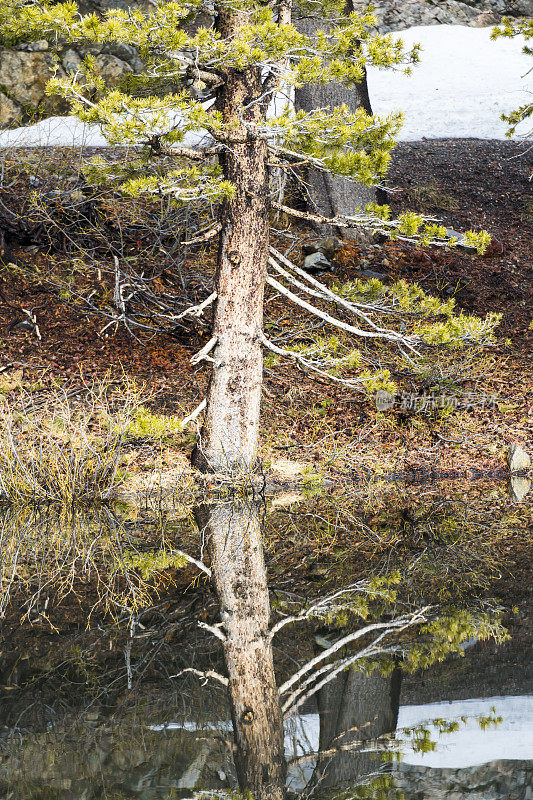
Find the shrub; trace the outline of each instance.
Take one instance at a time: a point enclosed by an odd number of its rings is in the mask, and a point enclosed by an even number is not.
[[[124,396],[118,401],[110,399],[109,384],[103,383],[74,395],[56,389],[41,402],[31,397],[18,409],[4,400],[0,407],[0,491],[4,500],[16,503],[35,501],[57,501],[67,504],[96,500],[105,500],[122,480],[120,469],[123,447],[129,426],[133,423],[140,401],[140,392],[135,386],[128,386]]]

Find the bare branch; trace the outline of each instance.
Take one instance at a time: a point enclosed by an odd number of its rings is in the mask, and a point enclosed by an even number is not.
[[[216,237],[222,228],[222,223],[216,223],[207,233],[187,241],[180,243],[184,246],[194,245],[206,242]]]
[[[180,556],[186,559],[187,561],[196,566],[202,571],[209,577],[211,578],[212,573],[210,568],[205,565],[202,561],[198,560],[181,550],[173,548],[176,553]]]
[[[354,379],[340,378],[321,369],[311,362],[307,360],[298,353],[278,347],[263,335],[261,337],[263,345],[276,354],[286,358],[290,358],[297,362],[299,366],[306,370],[313,372],[330,381],[336,382],[351,388],[362,388],[364,383],[361,379]]]
[[[175,317],[175,319],[181,319],[187,316],[191,316],[198,317],[202,316],[204,310],[216,300],[218,295],[215,291],[207,298],[201,303],[197,305],[190,307]]]
[[[206,682],[209,678],[217,681],[223,685],[227,687],[229,682],[227,678],[212,670],[205,671],[198,670],[194,668],[185,668],[178,673],[174,675],[168,676],[171,678],[177,678],[186,673],[190,673],[195,675]]]
[[[379,630],[389,632],[396,631],[398,632],[407,627],[426,621],[427,617],[427,613],[431,607],[427,606],[408,615],[403,616],[389,622],[379,623],[374,623],[351,633],[341,638],[328,648],[309,661],[279,688],[279,693],[284,694],[296,684],[300,681],[301,678],[316,666],[347,645],[363,637],[369,633]]]
[[[319,224],[324,224],[335,225],[335,227],[343,227],[347,228],[354,227],[354,225],[342,220],[329,218],[315,213],[298,210],[272,200],[270,205],[277,210],[285,213],[298,219]]]
[[[207,403],[206,399],[204,398],[194,411],[186,417],[181,421],[181,425],[184,426],[189,422],[193,422],[206,407]]]
[[[196,364],[204,360],[208,360],[212,361],[208,354],[214,349],[218,341],[218,337],[213,336],[201,350],[190,359],[190,364]]]
[[[396,653],[402,648],[398,645],[387,648],[375,646],[384,637],[380,637],[368,647],[345,659],[339,660],[332,665],[328,664],[320,670],[320,674],[327,673],[321,680],[313,685],[305,692],[301,693],[303,687],[293,692],[290,699],[284,703],[282,709],[284,716],[290,712],[294,711],[342,672],[347,669],[357,661],[366,658],[371,658],[375,656]],[[308,686],[318,675],[314,675],[306,682]]]
[[[305,279],[309,284],[317,288],[319,292],[323,297],[348,310],[365,320],[372,327],[379,332],[389,333],[389,331],[378,326],[364,313],[362,309],[375,312],[385,312],[399,314],[399,312],[389,308],[383,307],[378,304],[362,304],[349,302],[291,262],[272,246],[270,250],[273,256],[294,272]],[[287,274],[285,271],[281,272],[282,268],[277,265],[275,267],[277,271],[283,274],[297,286],[313,296],[318,296],[300,284],[295,278]]]
[[[227,641],[226,640],[226,636],[222,632],[217,626],[212,626],[206,623],[200,621],[197,626],[208,631],[214,635],[217,638],[223,642]]]
[[[364,338],[375,338],[384,339],[414,349],[415,340],[411,339],[393,331],[367,331],[353,326],[335,318],[324,312],[300,298],[281,284],[271,276],[267,276],[266,282],[281,294],[292,302],[308,311],[310,313],[322,319],[335,327]]]

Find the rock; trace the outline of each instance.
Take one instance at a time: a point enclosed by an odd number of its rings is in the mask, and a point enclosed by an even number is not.
[[[136,49],[131,45],[119,42],[106,45],[102,52],[108,54],[110,54],[125,62],[130,65],[135,72],[142,72],[144,65]]]
[[[528,469],[531,465],[531,458],[518,444],[514,443],[507,448],[507,462],[511,472],[516,472]]]
[[[311,255],[315,253],[321,253],[329,260],[333,260],[341,245],[341,241],[335,237],[331,236],[316,241],[305,243],[302,247],[303,256]]]
[[[320,273],[331,270],[331,263],[322,252],[315,252],[306,256],[302,267],[305,270],[312,273]]]
[[[458,232],[451,228],[446,228],[446,232],[447,236],[452,238],[456,238],[458,241],[457,247],[459,247],[463,250],[468,253],[473,254],[477,253],[476,248],[463,243],[462,244],[463,237],[462,233]]]
[[[302,245],[302,253],[304,257],[310,255],[314,253],[319,252],[318,241],[314,241],[312,242],[307,242]]]
[[[107,87],[115,87],[119,85],[126,74],[133,73],[133,68],[125,61],[113,55],[105,54],[101,54],[95,58],[94,63],[97,71],[104,81]]]
[[[4,49],[0,51],[0,85],[6,94],[15,102],[22,105],[29,105],[37,108],[45,98],[45,88],[48,80],[56,74],[64,78],[64,73],[62,69],[57,72],[53,57],[50,53],[32,52],[22,52]]]
[[[23,43],[13,48],[18,51],[27,52],[40,52],[48,50],[49,46],[48,41],[43,39],[33,42]]]
[[[378,272],[370,269],[366,269],[361,272],[361,276],[368,280],[374,279],[382,281],[388,278],[387,274]]]
[[[80,68],[82,64],[82,59],[76,51],[72,49],[68,49],[63,55],[61,63],[67,74],[73,74],[77,72]]]
[[[323,253],[328,260],[333,260],[341,245],[340,240],[335,237],[332,236],[324,238],[317,243],[317,250]]]
[[[4,128],[16,125],[22,120],[23,114],[21,107],[16,103],[12,99],[2,92],[0,92],[0,128]]]
[[[494,13],[490,11],[486,11],[481,13],[472,23],[474,27],[488,27],[497,24],[499,21],[499,16]]]
[[[438,0],[392,0],[373,0],[374,13],[378,21],[377,26],[381,33],[409,28],[420,25],[451,24],[468,25],[478,27],[491,25],[500,21],[502,15],[515,16],[533,16],[533,0]],[[354,0],[354,10],[361,11],[368,5],[367,0]]]

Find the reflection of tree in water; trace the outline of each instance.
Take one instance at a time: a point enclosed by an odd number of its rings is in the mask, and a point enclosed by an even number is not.
[[[47,541],[54,528],[48,522],[44,538],[28,528],[26,539],[20,529],[29,522],[22,515],[4,519],[3,544],[12,556],[2,575],[2,591],[21,595],[23,589],[34,598],[57,583],[75,593],[80,576],[88,580],[87,565],[116,617],[112,636],[103,614],[94,614],[93,661],[84,658],[83,644],[90,632],[70,644],[79,648],[60,677],[74,678],[104,725],[123,716],[127,707],[138,704],[133,719],[142,726],[179,716],[179,702],[197,679],[214,680],[216,696],[207,717],[220,720],[220,690],[227,688],[234,733],[233,751],[239,787],[259,799],[285,796],[285,770],[282,715],[317,698],[320,721],[320,751],[308,789],[316,795],[331,787],[356,781],[380,767],[361,743],[396,729],[401,667],[425,666],[457,649],[472,635],[501,637],[501,627],[492,613],[450,609],[426,608],[410,574],[409,599],[401,597],[402,585],[385,574],[347,583],[345,579],[318,592],[286,591],[271,613],[261,537],[261,507],[245,500],[204,503],[196,508],[195,517],[209,556],[210,568],[202,564],[202,550],[193,557],[203,574],[211,571],[220,617],[214,604],[196,584],[176,603],[176,585],[184,568],[195,569],[181,547],[194,530],[186,520],[173,529],[142,531],[142,526],[122,525],[109,515],[84,523],[85,534],[56,519],[56,541]],[[23,719],[24,725],[13,725],[30,698],[14,685],[0,705],[4,718],[24,737],[30,716]],[[38,703],[38,691],[58,670],[57,664],[43,676],[32,676],[31,664],[26,678]],[[124,695],[129,670],[135,694]],[[172,582],[159,580],[168,572],[176,572]],[[162,691],[166,701],[149,704]],[[94,647],[95,640],[112,649]],[[39,559],[29,557],[25,544]]]
[[[367,747],[363,752],[355,746],[352,751],[349,746],[365,740],[373,740],[396,729],[399,706],[401,682],[401,671],[396,667],[389,675],[383,675],[376,669],[369,675],[359,670],[347,670],[319,691],[318,708],[320,722],[319,755],[313,781],[320,791],[330,787],[351,784],[380,769],[379,754]]]

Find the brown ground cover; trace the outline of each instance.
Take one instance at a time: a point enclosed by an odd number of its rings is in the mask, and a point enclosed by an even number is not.
[[[483,227],[495,237],[486,257],[436,248],[422,249],[391,242],[379,246],[347,245],[338,253],[334,278],[344,280],[358,276],[364,268],[387,274],[386,280],[409,279],[443,298],[453,295],[460,309],[482,315],[492,310],[503,313],[497,346],[484,353],[483,370],[460,381],[461,392],[494,398],[487,406],[476,401],[444,419],[434,414],[406,414],[398,404],[386,414],[379,414],[372,399],[302,374],[292,366],[267,372],[265,383],[263,441],[266,466],[287,458],[303,464],[308,474],[364,476],[372,472],[412,474],[414,480],[433,478],[438,472],[474,477],[501,472],[505,446],[514,440],[533,451],[533,403],[531,364],[533,332],[529,327],[533,316],[533,202],[531,198],[531,153],[524,144],[478,140],[432,140],[398,145],[389,178],[393,210],[419,209],[459,230]],[[190,366],[190,358],[206,340],[206,327],[171,336],[140,335],[137,342],[122,331],[100,337],[102,320],[80,318],[46,290],[43,279],[52,256],[43,250],[33,254],[14,244],[11,257],[35,270],[34,280],[28,272],[22,277],[2,268],[0,315],[1,340],[0,355],[4,391],[10,392],[10,375],[22,368],[24,386],[39,384],[43,393],[56,381],[76,385],[82,375],[88,381],[110,372],[114,378],[126,374],[146,383],[155,394],[154,407],[168,413],[187,414],[202,397],[209,377],[205,366]],[[42,337],[12,328],[21,308],[35,308]],[[214,253],[208,249],[195,255],[195,269],[212,270]],[[274,300],[266,314],[291,323],[291,310]],[[412,387],[420,395],[424,387]],[[10,204],[5,192],[1,201]]]

